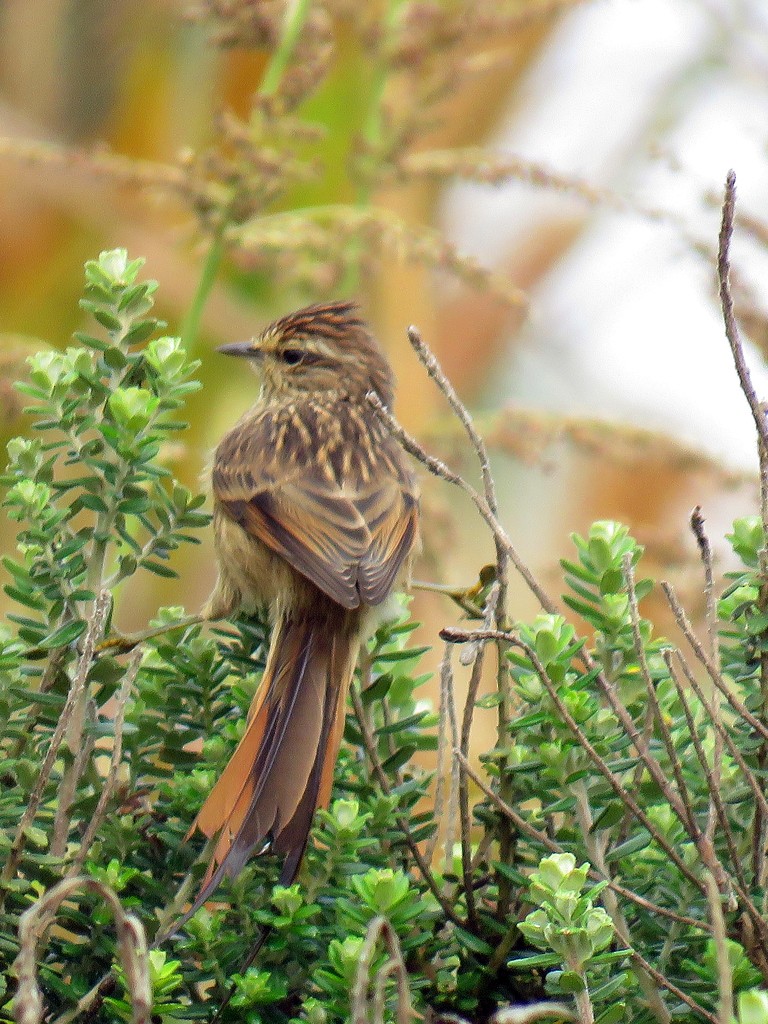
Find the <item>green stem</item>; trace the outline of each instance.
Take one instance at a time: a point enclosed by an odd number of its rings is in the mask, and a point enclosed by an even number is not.
[[[293,54],[311,5],[311,0],[288,0],[283,29],[277,48],[272,55],[265,70],[258,93],[262,97],[274,96]],[[226,225],[226,214],[215,231],[190,308],[182,328],[182,335],[187,351],[192,353],[197,343],[203,311],[219,271],[225,248],[224,234]]]
[[[383,98],[389,76],[389,66],[386,59],[380,56],[374,67],[368,102],[362,125],[362,135],[366,151],[366,161],[380,149],[382,133],[382,106]],[[362,241],[358,239],[351,239],[347,267],[341,286],[341,291],[346,294],[355,292],[359,285],[359,270],[363,249]],[[359,209],[367,207],[370,203],[372,192],[372,184],[371,175],[366,167],[356,184],[355,197],[355,206]],[[381,50],[385,48],[395,27],[398,14],[404,0],[389,0],[384,21],[384,33]]]
[[[576,972],[581,976],[585,987],[583,991],[575,993],[575,999],[578,1015],[579,1024],[594,1024],[594,1010],[587,985],[586,975],[582,967]]]
[[[379,59],[376,64],[373,75],[367,112],[364,118],[362,134],[366,144],[371,150],[381,144],[382,115],[382,105],[384,93],[388,79],[389,65],[385,59]],[[390,0],[384,21],[384,35],[383,46],[387,45],[396,25],[397,17],[404,0]],[[357,206],[366,205],[370,196],[370,179],[366,178],[358,184],[357,197]]]
[[[219,270],[224,250],[224,228],[221,224],[214,233],[210,247],[203,266],[200,279],[182,328],[182,338],[188,354],[193,352],[198,340],[203,310],[211,291]]]
[[[311,5],[311,0],[289,0],[286,11],[282,35],[278,47],[272,55],[264,74],[259,91],[260,96],[273,96],[277,92],[280,82],[294,50]]]

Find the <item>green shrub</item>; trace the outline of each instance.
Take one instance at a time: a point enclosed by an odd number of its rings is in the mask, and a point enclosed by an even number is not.
[[[638,605],[657,584],[637,577],[643,551],[620,524],[598,521],[562,565],[569,622],[550,605],[533,622],[509,627],[503,606],[504,560],[482,582],[478,624],[447,630],[439,715],[421,696],[420,648],[411,647],[407,607],[373,636],[356,681],[331,806],[319,814],[299,884],[275,887],[276,863],[268,854],[253,861],[176,935],[170,935],[191,891],[199,843],[183,841],[190,823],[238,739],[263,664],[266,624],[244,618],[215,631],[183,619],[181,609],[160,610],[154,635],[127,657],[106,644],[114,595],[142,571],[174,576],[173,552],[209,523],[202,500],[175,481],[163,447],[185,425],[176,418],[193,388],[195,365],[150,315],[155,284],[138,280],[141,264],[118,249],[86,265],[85,307],[101,327],[64,352],[33,357],[25,384],[36,437],[10,441],[4,507],[18,526],[18,557],[7,561],[7,591],[18,605],[0,639],[0,750],[2,754],[0,934],[4,1019],[9,1019],[19,974],[18,1019],[36,1020],[29,962],[35,962],[48,1019],[62,1021],[77,1003],[89,1018],[128,1021],[141,998],[149,999],[154,1020],[210,1019],[225,1001],[221,1019],[267,1022],[407,1019],[408,1007],[478,1020],[502,1006],[532,1004],[531,1017],[576,1012],[584,1022],[716,1021],[734,1004],[741,1024],[765,1020],[768,944],[765,905],[768,739],[768,624],[762,520],[737,520],[729,540],[742,566],[727,578],[718,606],[720,634],[699,642],[670,587],[664,588],[685,637],[687,654],[655,632]],[[455,707],[451,652],[453,643],[467,643],[475,683],[484,652],[497,652],[498,691],[478,701],[474,684],[466,707]],[[475,704],[498,711],[498,741],[474,769],[466,758]],[[437,797],[416,753],[438,763]],[[120,906],[143,924],[151,949],[143,954],[138,924],[120,917]],[[263,939],[257,961],[246,967],[249,951]],[[55,928],[43,897],[58,905]],[[17,960],[22,922],[27,956]]]

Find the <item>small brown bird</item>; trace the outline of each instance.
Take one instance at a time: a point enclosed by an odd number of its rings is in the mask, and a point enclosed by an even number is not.
[[[280,881],[290,885],[299,870],[316,806],[327,804],[344,723],[346,698],[361,642],[375,624],[372,609],[381,605],[407,570],[418,536],[418,491],[403,454],[365,398],[373,391],[388,409],[393,401],[393,375],[386,359],[353,303],[339,302],[308,307],[275,322],[253,341],[226,345],[218,351],[254,360],[263,377],[260,398],[218,445],[213,464],[214,526],[219,578],[204,614],[211,619],[268,606],[273,633],[262,682],[251,707],[246,732],[192,827],[218,840],[194,908],[199,907],[224,877],[237,875],[252,852],[271,849],[285,856]]]

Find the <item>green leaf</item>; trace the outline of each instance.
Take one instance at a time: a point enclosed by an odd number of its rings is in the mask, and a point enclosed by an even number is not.
[[[606,862],[612,862],[627,857],[648,847],[653,839],[647,830],[642,829],[639,833],[629,839],[608,851],[605,857]]]
[[[168,566],[163,563],[148,559],[144,559],[140,563],[141,567],[159,576],[169,578],[177,578],[178,574]]]
[[[374,663],[385,662],[394,662],[405,661],[418,658],[429,651],[429,647],[419,647],[400,651],[394,651],[378,653],[373,656]]]
[[[620,1024],[627,1019],[627,1005],[623,1002],[617,1002],[607,1009],[596,1018],[595,1024]]]
[[[494,951],[492,946],[484,940],[470,932],[460,926],[455,925],[455,935],[461,944],[472,952],[484,957],[488,957],[492,956]]]
[[[136,322],[126,333],[123,339],[124,344],[129,345],[136,345],[146,340],[159,328],[164,325],[161,321],[157,321],[152,319],[149,319]]]
[[[361,698],[364,706],[368,706],[375,701],[383,699],[389,691],[393,681],[393,677],[391,673],[383,673],[367,687],[361,691]]]
[[[625,812],[624,805],[619,801],[611,801],[596,815],[589,831],[593,833],[602,829],[611,827],[617,824],[623,819]]]
[[[42,706],[54,707],[58,709],[62,708],[66,702],[66,697],[60,694],[48,691],[46,692],[31,690],[16,686],[10,686],[9,692],[25,701]]]
[[[80,637],[85,631],[87,627],[86,621],[82,620],[75,620],[66,623],[42,640],[38,646],[49,649],[68,646]]]
[[[565,970],[560,973],[558,980],[558,986],[561,991],[576,994],[586,990],[586,984],[583,976],[575,971],[569,970]]]
[[[80,494],[75,500],[72,505],[73,511],[77,511],[83,508],[100,513],[106,513],[108,510],[108,506],[102,498],[93,493],[86,492]]]
[[[117,332],[121,331],[123,326],[121,320],[107,310],[99,307],[94,303],[89,303],[90,308],[86,306],[92,314],[95,319],[104,327],[111,332]]]
[[[406,744],[383,762],[382,767],[387,774],[393,773],[405,765],[413,756],[417,749],[415,744]]]
[[[561,965],[561,959],[556,953],[543,953],[528,956],[516,957],[508,960],[507,963],[511,969],[520,968],[524,968],[555,967]]]
[[[393,735],[411,728],[421,723],[427,717],[432,713],[428,710],[424,710],[390,723],[375,730],[376,736]]]

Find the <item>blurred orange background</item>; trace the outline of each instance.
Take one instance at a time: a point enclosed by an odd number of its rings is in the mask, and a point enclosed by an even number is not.
[[[558,559],[569,551],[568,534],[599,518],[623,519],[649,551],[645,574],[672,578],[698,612],[701,575],[687,521],[692,505],[702,503],[722,570],[728,566],[721,539],[733,516],[754,512],[756,462],[746,406],[738,395],[719,318],[713,272],[722,184],[731,163],[738,172],[744,219],[734,253],[736,294],[759,388],[768,381],[761,353],[768,335],[761,281],[768,233],[758,216],[768,194],[768,23],[761,3],[667,0],[595,2],[373,3],[362,12],[344,1],[311,5],[296,57],[309,53],[311,77],[292,114],[320,131],[297,146],[302,160],[318,169],[252,210],[250,247],[232,235],[205,304],[195,350],[204,386],[186,409],[191,426],[173,457],[178,477],[197,489],[214,443],[254,398],[254,379],[212,353],[215,345],[249,336],[289,309],[324,297],[356,294],[391,357],[400,382],[396,414],[426,446],[477,482],[472,452],[407,343],[406,327],[416,323],[490,441],[506,528],[547,589],[558,594]],[[3,442],[28,426],[8,382],[24,372],[24,356],[42,346],[64,347],[83,320],[78,307],[83,261],[117,245],[146,258],[146,275],[159,281],[157,313],[181,334],[211,249],[210,224],[190,207],[189,197],[99,160],[120,156],[179,171],[201,154],[229,154],[233,138],[222,141],[219,116],[227,112],[255,132],[252,110],[285,12],[275,3],[55,0],[29,4],[13,0],[0,6],[0,425]],[[424,480],[424,580],[469,585],[493,555],[492,541],[466,499],[442,482]],[[139,629],[164,603],[199,608],[215,578],[210,535],[201,549],[180,550],[173,561],[179,580],[139,575],[117,610],[121,629]],[[321,209],[371,214],[379,235],[339,235],[353,270],[309,251],[259,242],[268,216]],[[445,598],[418,592],[414,601],[426,644],[459,613]],[[531,617],[538,610],[532,596],[515,580],[510,600],[513,618]],[[645,610],[671,629],[660,601]],[[0,541],[4,553],[14,548],[7,520]]]

